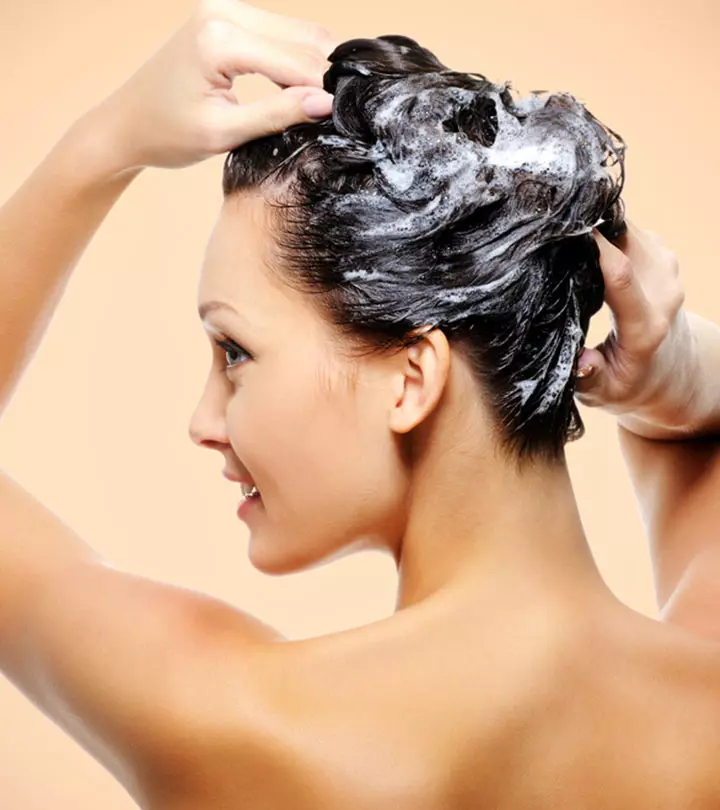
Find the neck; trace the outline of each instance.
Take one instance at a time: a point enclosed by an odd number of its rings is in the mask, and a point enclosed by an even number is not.
[[[421,470],[412,489],[406,530],[400,547],[394,553],[400,577],[396,609],[401,610],[442,593],[489,608],[518,607],[541,600],[560,600],[575,610],[580,599],[586,605],[591,598],[617,602],[601,576],[585,537],[565,462],[536,465],[521,472],[511,464],[488,458],[485,463],[472,459],[473,470],[456,457],[443,463],[435,456],[432,461],[432,476]]]

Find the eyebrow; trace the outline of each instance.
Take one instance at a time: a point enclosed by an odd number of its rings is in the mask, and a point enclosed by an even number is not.
[[[204,302],[199,306],[198,311],[200,318],[203,320],[212,312],[219,309],[225,309],[231,311],[236,315],[240,315],[231,305],[220,301],[211,300]]]

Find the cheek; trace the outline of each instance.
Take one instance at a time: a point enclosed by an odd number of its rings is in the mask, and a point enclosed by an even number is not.
[[[369,418],[368,409],[343,391],[331,396],[307,387],[296,380],[296,385],[256,402],[249,394],[228,413],[229,432],[239,458],[258,484],[263,494],[265,511],[251,528],[250,560],[258,570],[277,574],[300,570],[341,553],[361,537],[373,544],[385,545],[395,543],[402,532],[405,497],[405,480],[393,435],[383,429],[381,417]],[[236,420],[234,434],[231,420]]]
[[[255,375],[239,388],[227,409],[228,436],[240,463],[258,483],[276,517],[284,513],[300,513],[317,506],[325,510],[333,503],[348,505],[348,501],[365,501],[389,490],[383,473],[388,471],[392,447],[390,440],[368,415],[368,403],[359,402],[354,392],[344,390],[340,384],[330,393],[319,389],[313,369],[303,371],[296,368],[273,375],[266,381]]]
[[[373,530],[379,522],[385,523],[387,514],[393,511],[397,484],[394,447],[391,438],[348,401],[331,400],[316,401],[299,418],[296,411],[286,420],[286,428],[281,431],[284,438],[284,449],[279,449],[278,479],[282,476],[282,500],[289,521],[303,527],[307,539],[314,537],[321,546],[343,543],[359,532]]]
[[[333,418],[334,404],[321,402],[315,389],[308,386],[307,382],[313,376],[296,368],[277,371],[268,368],[257,374],[248,375],[229,403],[226,414],[228,438],[240,462],[268,495],[280,492],[285,499],[294,491],[299,492],[312,481],[324,464],[324,460],[333,450],[333,430],[328,430],[328,420]]]

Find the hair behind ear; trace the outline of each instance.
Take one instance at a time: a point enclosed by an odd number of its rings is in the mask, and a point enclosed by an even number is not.
[[[388,35],[344,42],[333,51],[323,84],[334,96],[332,119],[301,124],[242,146],[228,156],[223,185],[226,195],[260,184],[274,213],[273,243],[278,270],[287,284],[306,294],[358,355],[413,345],[418,327],[441,328],[451,343],[464,351],[483,394],[488,398],[506,449],[518,457],[559,458],[567,441],[582,435],[583,424],[574,401],[574,372],[590,320],[603,302],[603,284],[593,226],[613,240],[625,231],[622,195],[625,142],[568,93],[535,93],[516,100],[508,83],[494,84],[481,74],[452,71],[410,37]]]

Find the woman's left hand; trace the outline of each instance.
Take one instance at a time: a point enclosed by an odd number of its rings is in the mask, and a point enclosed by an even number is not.
[[[293,124],[330,115],[333,97],[322,90],[322,78],[329,65],[326,57],[336,46],[330,31],[314,23],[270,12],[237,0],[202,0],[189,20],[130,79],[88,113],[92,120],[89,126],[104,143],[103,149],[118,171],[144,167],[183,168],[234,148],[245,142],[281,130]],[[246,73],[261,73],[283,89],[257,101],[240,104],[233,91],[233,78]],[[309,115],[303,103],[310,94],[313,104]]]
[[[605,299],[610,309],[612,329],[602,344],[594,348],[585,348],[578,361],[577,398],[582,404],[601,408],[618,416],[623,426],[642,435],[657,437],[679,433],[692,417],[691,403],[695,403],[699,379],[697,344],[683,306],[685,295],[680,281],[677,257],[656,234],[638,227],[628,220],[628,232],[617,240],[617,247],[598,233],[595,237],[599,247],[601,268],[605,284]]]

